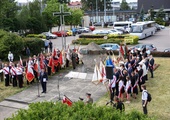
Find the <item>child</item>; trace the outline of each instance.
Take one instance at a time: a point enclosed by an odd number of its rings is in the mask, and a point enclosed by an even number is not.
[[[119,97],[122,102],[124,101],[124,91],[125,93],[124,88],[125,86],[123,81],[123,77],[121,76],[120,75],[119,88]]]
[[[130,103],[130,99],[131,91],[131,81],[129,76],[127,76],[126,79],[127,80],[126,85],[126,90],[125,88],[127,98],[127,102],[125,103]]]

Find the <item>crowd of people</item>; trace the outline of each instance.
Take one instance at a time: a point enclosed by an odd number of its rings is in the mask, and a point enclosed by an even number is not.
[[[48,76],[59,71],[62,68],[66,67],[70,67],[70,65],[71,63],[74,70],[76,68],[76,64],[79,64],[79,60],[77,50],[75,49],[71,50],[68,46],[68,49],[64,51],[64,50],[55,49],[48,51],[49,50],[45,50],[45,53],[41,53],[36,56],[36,55],[31,56],[29,55],[27,60],[23,60],[23,62],[20,56],[20,61],[17,62],[16,60],[14,63],[14,56],[11,51],[9,52],[8,57],[9,62],[2,63],[2,60],[1,63],[1,68],[0,72],[1,76],[1,81],[5,80],[5,85],[6,87],[10,86],[22,88],[24,84],[24,81],[29,85],[33,83],[34,82],[40,82],[42,86],[42,93],[46,93],[46,84],[48,80]]]
[[[142,92],[142,96],[143,94],[142,90],[146,90],[146,86],[144,86],[145,84],[148,80],[148,72],[149,70],[151,74],[150,78],[152,78],[154,77],[153,73],[154,63],[154,59],[152,55],[145,48],[142,50],[138,50],[136,49],[132,50],[128,50],[127,55],[125,58],[120,56],[112,61],[116,64],[114,64],[114,71],[113,80],[112,78],[109,82],[110,98],[111,101],[114,101],[114,98],[118,99],[122,102],[126,101],[126,103],[130,103],[132,99],[136,99],[139,92]],[[147,110],[146,107],[147,103],[143,102],[144,114],[147,114]],[[141,99],[147,101],[147,94],[143,93],[146,94]]]

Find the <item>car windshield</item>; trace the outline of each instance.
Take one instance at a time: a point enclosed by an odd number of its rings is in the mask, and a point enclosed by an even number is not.
[[[143,32],[143,28],[140,26],[131,26],[131,31],[129,32],[134,33],[142,33]]]

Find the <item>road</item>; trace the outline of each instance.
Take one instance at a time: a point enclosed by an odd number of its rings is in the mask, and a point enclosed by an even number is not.
[[[160,31],[156,32],[156,34],[152,36],[145,39],[139,41],[140,44],[152,44],[157,47],[158,52],[159,51],[162,51],[167,48],[170,48],[170,27],[166,27],[166,28]],[[54,48],[57,48],[62,49],[62,38],[60,37],[56,38],[58,39],[53,39],[51,40],[53,43]],[[70,36],[66,37],[66,45],[67,47],[69,43],[70,47],[70,48],[74,48],[74,45],[71,45],[73,39],[74,40],[80,37],[78,36],[80,35],[75,35],[77,36]],[[99,29],[112,29],[110,28],[96,28]]]

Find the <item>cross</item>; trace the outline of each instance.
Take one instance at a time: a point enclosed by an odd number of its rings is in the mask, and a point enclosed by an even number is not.
[[[54,11],[53,16],[60,16],[61,32],[62,30],[62,23],[64,26],[64,34],[65,34],[65,23],[64,17],[67,16],[71,15],[71,12],[64,12],[63,5],[60,5],[60,12],[55,12]],[[62,50],[63,48],[66,49],[66,39],[65,35],[64,36],[64,42],[63,39],[63,34],[62,37]],[[62,18],[63,18],[63,19],[62,20]]]

